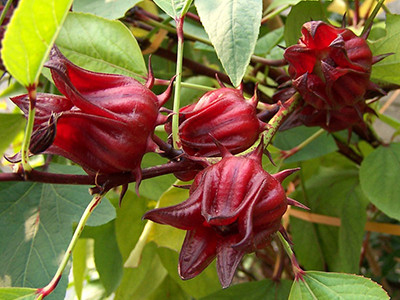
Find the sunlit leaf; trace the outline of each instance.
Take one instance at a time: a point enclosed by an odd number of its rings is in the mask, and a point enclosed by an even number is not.
[[[170,16],[175,19],[175,18],[180,17],[186,13],[187,13],[189,7],[193,0],[154,0],[155,3],[165,12]]]
[[[115,21],[109,20],[88,14],[78,13],[70,13],[56,41],[57,45],[63,54],[74,63],[86,69],[98,72],[122,74],[143,80],[142,76],[147,74],[146,68],[142,54],[137,42],[128,28],[119,21]]]
[[[230,78],[234,86],[239,85],[246,71],[255,47],[260,27],[262,7],[262,0],[196,0],[195,4],[203,25],[225,70]]]
[[[64,21],[73,0],[38,0],[34,1],[28,0],[21,0],[18,5],[8,25],[2,44],[2,49],[1,56],[8,72],[18,81],[26,87],[37,82],[43,65]]]
[[[0,136],[0,154],[3,154],[5,150],[9,147],[10,143],[12,142],[19,132],[21,132],[24,127],[26,121],[22,114],[10,114],[2,113],[0,116],[0,129],[1,127]]]
[[[122,257],[120,253],[116,239],[115,228],[115,220],[103,225],[94,227],[86,226],[82,233],[82,238],[90,238],[94,239],[94,258],[97,270],[100,276],[100,280],[106,291],[106,295],[110,295],[118,286],[122,277],[123,266]]]
[[[163,266],[157,253],[157,246],[153,243],[148,243],[144,248],[139,266],[135,268],[125,268],[122,281],[115,294],[114,300],[141,300],[145,299],[153,293],[163,281],[167,274],[167,272]]]
[[[87,267],[86,265],[87,253],[87,248],[88,244],[86,239],[78,239],[73,251],[72,256],[73,267],[72,267],[74,283],[75,292],[78,298],[81,299],[84,279]]]
[[[36,290],[38,289],[24,288],[0,288],[0,299],[5,300],[33,300],[37,297]]]

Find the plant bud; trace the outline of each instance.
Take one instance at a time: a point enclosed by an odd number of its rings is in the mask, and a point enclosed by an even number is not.
[[[184,107],[180,111],[180,121],[179,132],[180,140],[183,150],[190,155],[197,156],[215,156],[219,154],[218,148],[215,144],[213,138],[217,140],[221,143],[233,154],[239,153],[247,149],[255,143],[262,131],[266,129],[266,124],[262,122],[257,118],[256,111],[257,100],[255,95],[250,101],[246,101],[243,96],[241,90],[230,88],[222,88],[208,92],[201,97],[198,102]]]
[[[371,67],[374,61],[371,51],[366,41],[361,37],[356,36],[353,32],[348,29],[342,28],[337,28],[320,21],[312,21],[304,24],[302,28],[302,35],[298,43],[286,49],[284,56],[289,64],[289,73],[293,80],[293,85],[302,96],[305,102],[317,109],[326,110],[339,110],[346,106],[351,106],[362,100],[368,88],[374,88],[370,81]]]
[[[181,250],[178,267],[180,275],[183,279],[189,279],[199,275],[216,257],[218,275],[223,287],[229,287],[237,267],[243,255],[264,247],[269,242],[271,235],[281,228],[281,216],[285,213],[288,204],[299,204],[293,200],[287,198],[281,183],[285,178],[298,169],[286,170],[272,176],[262,169],[261,162],[263,145],[260,145],[255,151],[244,157],[235,157],[223,148],[223,159],[214,165],[208,167],[197,174],[190,189],[190,196],[186,201],[174,206],[154,209],[145,214],[144,218],[162,224],[166,224],[188,231]]]
[[[52,76],[56,86],[65,97],[38,93],[36,104],[36,115],[34,127],[36,133],[32,137],[34,147],[31,151],[40,149],[46,153],[60,155],[69,159],[80,165],[89,173],[101,173],[105,174],[125,172],[132,172],[136,174],[140,183],[140,164],[143,156],[146,152],[155,150],[157,145],[151,140],[156,125],[164,123],[167,118],[159,113],[159,109],[170,96],[170,86],[164,94],[157,96],[146,86],[127,76],[92,72],[78,67],[64,57],[57,48],[53,48],[50,54],[50,61],[45,64],[51,69]],[[10,99],[27,115],[29,106],[29,99],[27,94]],[[152,84],[152,74],[150,74],[148,85]]]

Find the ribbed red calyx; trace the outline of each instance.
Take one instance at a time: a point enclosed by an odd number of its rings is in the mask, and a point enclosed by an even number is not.
[[[237,89],[223,87],[223,88],[208,92],[201,97],[198,102],[181,108],[180,113],[179,137],[183,149],[187,154],[195,156],[215,156],[219,154],[218,148],[215,144],[213,138],[217,140],[221,143],[233,154],[239,153],[247,149],[256,142],[261,132],[266,128],[266,124],[262,123],[257,117],[256,112],[256,108],[257,100],[255,96],[248,101],[244,99],[242,91]]]
[[[140,177],[140,164],[143,156],[146,152],[155,150],[157,145],[151,140],[155,126],[164,122],[167,118],[159,113],[159,109],[170,96],[170,86],[164,94],[157,96],[150,90],[153,80],[151,73],[146,87],[134,79],[126,76],[93,72],[80,68],[65,58],[57,48],[53,48],[46,66],[51,69],[52,76],[56,86],[64,96],[45,94],[38,94],[36,104],[36,114],[34,130],[43,129],[52,116],[56,123],[55,137],[52,145],[46,145],[46,153],[61,155],[80,165],[89,173],[105,173],[133,172]],[[10,99],[16,104],[27,114],[29,105],[29,100],[27,94]],[[40,136],[34,133],[33,138]],[[41,141],[32,141],[36,144]]]
[[[189,279],[199,275],[216,257],[218,275],[223,287],[229,286],[239,263],[243,255],[263,247],[269,242],[271,235],[277,231],[281,225],[280,221],[287,208],[288,203],[293,203],[293,200],[287,198],[281,183],[287,176],[293,173],[296,169],[283,171],[274,175],[268,173],[261,167],[262,149],[262,144],[255,151],[244,157],[235,157],[224,148],[222,160],[198,173],[190,189],[190,196],[186,201],[174,206],[151,210],[145,214],[144,218],[162,224],[167,224],[187,231],[186,237],[181,250],[179,262],[179,274],[184,279]]]
[[[302,28],[302,35],[298,43],[286,49],[284,55],[289,64],[289,73],[292,77],[294,86],[302,96],[306,103],[320,110],[338,110],[346,106],[351,106],[362,100],[368,88],[371,88],[370,76],[373,59],[372,53],[367,43],[363,38],[356,36],[353,32],[348,29],[334,27],[321,21],[312,21],[304,24]]]

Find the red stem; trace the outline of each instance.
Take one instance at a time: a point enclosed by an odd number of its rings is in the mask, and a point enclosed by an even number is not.
[[[105,192],[114,187],[136,181],[135,175],[131,173],[127,173],[95,175],[85,175],[63,174],[49,173],[36,170],[33,170],[25,175],[18,173],[0,173],[0,182],[12,182],[10,181],[19,182],[24,181],[45,183],[54,184],[85,185],[95,185],[96,187],[92,189],[93,193]],[[183,156],[179,162],[173,162],[161,165],[150,167],[142,170],[142,179],[146,179],[181,171],[195,170],[197,169],[201,170],[203,167],[198,163],[185,159]]]

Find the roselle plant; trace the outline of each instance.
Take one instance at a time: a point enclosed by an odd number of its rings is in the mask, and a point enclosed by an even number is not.
[[[312,299],[399,299],[400,203],[399,199],[400,151],[397,137],[400,126],[395,109],[400,83],[398,74],[400,17],[394,13],[399,5],[394,1],[333,1],[237,0],[229,1],[195,0],[94,1],[78,0],[22,0],[5,2],[0,18],[2,34],[1,57],[3,63],[0,146],[3,155],[0,177],[0,299]]]

